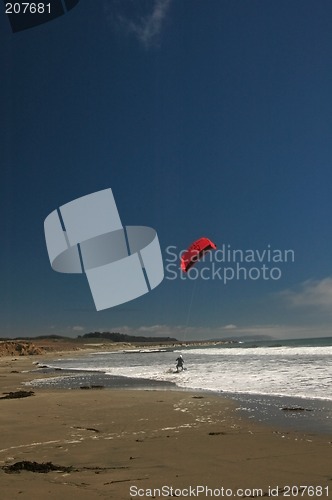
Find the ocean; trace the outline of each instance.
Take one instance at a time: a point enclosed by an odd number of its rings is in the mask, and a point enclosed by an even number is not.
[[[238,401],[243,411],[254,414],[267,412],[271,418],[271,408],[292,407],[301,408],[307,414],[315,409],[315,419],[319,407],[321,421],[330,429],[332,421],[332,337],[321,338],[247,342],[203,347],[188,347],[165,352],[102,352],[39,363],[54,369],[60,369],[65,372],[55,377],[34,380],[30,385],[62,387],[78,387],[85,384],[97,383],[112,386],[107,381],[121,380],[125,377],[138,382],[143,379],[156,383],[171,385],[184,390],[200,390],[229,395]],[[175,368],[175,360],[181,352],[185,362],[185,370],[177,374]]]

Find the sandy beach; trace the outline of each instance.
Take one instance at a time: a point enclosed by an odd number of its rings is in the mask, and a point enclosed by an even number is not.
[[[229,496],[249,497],[272,496],[279,498],[297,496],[303,498],[330,498],[332,491],[332,436],[306,434],[276,426],[265,426],[240,416],[233,401],[218,396],[187,391],[99,389],[82,390],[78,389],[69,390],[33,388],[34,394],[28,397],[0,400],[0,422],[1,430],[0,455],[1,500],[29,500],[37,496],[52,499],[87,499],[112,498],[116,499],[177,497],[181,498],[198,497],[203,498]],[[0,357],[0,394],[30,389],[21,383],[37,377],[36,373],[26,372],[35,368],[32,362],[40,360],[38,356]],[[26,470],[10,471],[9,466],[21,462],[51,463],[56,470],[45,473]]]

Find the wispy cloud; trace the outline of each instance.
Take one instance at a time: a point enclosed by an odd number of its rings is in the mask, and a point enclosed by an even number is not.
[[[132,31],[143,44],[146,48],[147,47],[154,43],[161,32],[162,24],[169,8],[171,0],[156,0],[153,7],[152,13],[142,18],[139,23],[130,22],[128,26],[129,30]]]
[[[106,0],[105,8],[108,18],[116,25],[129,34],[133,35],[142,43],[145,48],[149,48],[158,42],[164,21],[168,13],[170,5],[172,0],[150,0],[145,4],[143,2],[135,3],[129,0],[121,0],[121,2],[114,0]]]
[[[183,341],[189,340],[220,339],[239,339],[252,338],[257,340],[267,338],[276,339],[299,338],[303,338],[331,336],[331,325],[298,325],[276,324],[263,324],[257,325],[237,326],[232,324],[212,327],[178,325],[156,324],[157,325],[143,326],[138,328],[126,326],[120,326],[112,328],[112,330],[131,335],[138,335],[155,337],[157,341],[159,337],[171,337]]]
[[[80,332],[85,330],[86,329],[82,326],[76,325],[77,326],[73,326],[72,329],[75,332]]]
[[[290,289],[283,291],[280,295],[286,299],[292,307],[298,307],[315,308],[322,311],[332,313],[332,277],[328,277],[321,280],[308,280],[302,283],[297,290]]]

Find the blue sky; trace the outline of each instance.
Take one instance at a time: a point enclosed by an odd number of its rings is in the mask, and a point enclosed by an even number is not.
[[[328,0],[304,0],[269,2],[262,0],[103,0],[96,2],[82,1],[64,16],[32,29],[13,34],[3,10],[0,15],[0,127],[2,234],[0,304],[0,336],[55,334],[73,335],[99,330],[174,336],[181,338],[213,338],[260,334],[284,338],[331,335],[332,277],[331,199],[332,163],[332,3]],[[44,218],[57,207],[76,198],[111,186],[123,223],[130,225],[145,225],[156,228],[167,266],[167,246],[174,246],[180,251],[202,235],[211,238],[220,249],[224,243],[234,249],[293,249],[295,261],[276,264],[281,270],[281,279],[233,280],[226,284],[220,279],[166,279],[152,292],[121,306],[96,313],[85,276],[58,274],[50,268],[43,231]],[[216,262],[203,262],[196,267],[201,273],[202,267],[225,266]],[[258,263],[246,263],[246,268],[262,266]]]

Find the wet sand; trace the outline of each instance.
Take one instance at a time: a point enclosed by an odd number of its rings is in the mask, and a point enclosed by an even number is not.
[[[92,500],[101,498],[116,499],[172,497],[187,498],[188,488],[192,487],[192,498],[198,486],[217,489],[215,496],[226,496],[226,488],[231,496],[272,496],[271,488],[279,487],[277,498],[296,495],[300,498],[330,498],[332,494],[332,436],[308,434],[287,430],[277,425],[265,426],[239,415],[234,402],[217,396],[198,393],[163,390],[77,389],[72,390],[24,387],[21,382],[35,378],[37,373],[21,373],[34,368],[32,361],[38,361],[39,357],[0,358],[0,393],[33,389],[34,395],[24,398],[0,400],[0,480],[2,500],[30,500],[36,496],[63,500],[75,498]],[[71,467],[70,471],[54,471],[46,473],[24,471],[8,474],[3,467],[24,461],[43,463],[47,462],[64,467]],[[199,498],[212,498],[208,491],[199,494]],[[312,486],[317,489],[298,490],[302,486]],[[293,492],[287,495],[287,486],[294,487]],[[164,487],[164,491],[151,491]]]

